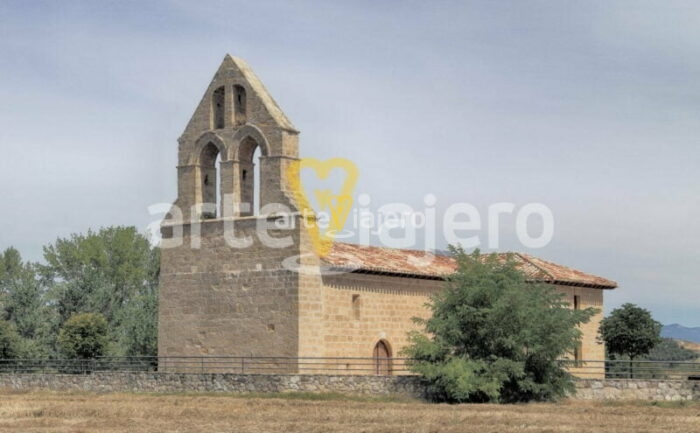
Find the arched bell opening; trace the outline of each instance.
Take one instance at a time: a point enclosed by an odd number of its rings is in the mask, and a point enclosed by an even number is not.
[[[199,160],[200,162],[201,202],[201,215],[203,219],[211,219],[221,217],[221,153],[216,145],[212,143],[208,143],[202,150]]]

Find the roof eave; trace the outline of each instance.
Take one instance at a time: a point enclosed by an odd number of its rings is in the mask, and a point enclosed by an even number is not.
[[[350,266],[331,266],[329,269],[333,271],[344,271],[349,273],[393,276],[403,278],[410,278],[430,280],[445,280],[450,275],[424,274],[392,271],[379,268],[358,268]],[[616,283],[612,282],[609,284],[595,284],[575,281],[571,281],[547,279],[528,279],[529,282],[536,283],[543,283],[555,285],[590,288],[597,289],[611,290],[618,287]]]

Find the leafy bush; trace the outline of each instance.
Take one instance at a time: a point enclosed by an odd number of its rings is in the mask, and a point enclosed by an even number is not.
[[[433,316],[426,320],[415,318],[416,322],[424,327],[424,332],[412,332],[409,336],[411,343],[403,353],[413,359],[409,368],[423,376],[433,400],[451,402],[521,402],[533,400],[551,400],[574,391],[572,376],[556,361],[579,346],[581,335],[578,325],[586,322],[596,313],[595,309],[574,310],[551,285],[530,283],[510,257],[504,260],[496,255],[483,256],[477,251],[467,256],[462,249],[452,249],[458,264],[458,271],[448,279],[445,289],[432,297],[429,305]]]
[[[107,335],[107,321],[101,314],[93,313],[82,313],[71,316],[64,324],[58,336],[58,342],[61,353],[64,357],[71,359],[88,359],[97,357],[103,355],[106,346],[108,342]]]

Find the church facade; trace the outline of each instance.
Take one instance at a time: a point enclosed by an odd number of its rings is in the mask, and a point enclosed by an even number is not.
[[[335,243],[329,253],[321,257],[315,253],[286,174],[299,157],[298,133],[245,61],[226,55],[179,141],[178,166],[178,197],[161,228],[163,240],[159,300],[158,357],[221,356],[286,359],[272,364],[271,371],[300,372],[313,371],[313,363],[320,358],[332,358],[334,373],[383,374],[401,373],[393,360],[407,344],[407,332],[416,328],[411,318],[428,316],[426,303],[431,295],[443,287],[445,276],[454,271],[455,265],[450,257],[436,256],[428,262],[421,261],[424,252]],[[552,284],[568,298],[573,308],[603,307],[603,292],[616,287],[615,282],[523,254],[514,254],[515,261],[532,280]],[[604,347],[595,340],[602,312],[582,327],[584,341],[574,357],[587,360],[604,360]],[[363,368],[353,368],[359,362]]]

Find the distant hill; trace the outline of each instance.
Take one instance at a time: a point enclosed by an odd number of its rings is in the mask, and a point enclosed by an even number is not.
[[[690,328],[677,324],[672,324],[670,325],[664,325],[661,332],[661,336],[664,337],[687,341],[696,343],[700,343],[700,327]]]

